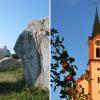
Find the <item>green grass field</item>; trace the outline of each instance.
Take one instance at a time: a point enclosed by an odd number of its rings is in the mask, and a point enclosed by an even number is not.
[[[21,67],[20,69],[5,71],[0,71],[0,100],[49,100],[49,93],[45,91],[38,88],[34,87],[33,86],[29,87],[26,85],[24,80],[23,79],[23,75]]]

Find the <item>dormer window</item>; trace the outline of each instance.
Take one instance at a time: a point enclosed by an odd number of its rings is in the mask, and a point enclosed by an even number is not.
[[[100,48],[96,48],[96,57],[99,58],[100,56]]]

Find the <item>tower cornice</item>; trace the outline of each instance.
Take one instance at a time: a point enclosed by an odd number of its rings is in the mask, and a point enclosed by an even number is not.
[[[94,62],[92,61],[96,62],[94,61],[99,61],[100,63],[100,59],[89,59],[88,64],[87,64],[88,66],[91,61]]]

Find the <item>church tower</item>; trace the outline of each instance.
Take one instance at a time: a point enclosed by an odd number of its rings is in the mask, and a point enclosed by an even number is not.
[[[100,25],[98,13],[97,9],[96,7],[96,12],[95,16],[93,29],[92,34],[88,39],[88,68],[89,74],[87,73],[83,74],[76,82],[78,86],[81,85],[84,90],[85,94],[91,93],[90,94],[88,100],[100,100]],[[89,76],[89,80],[87,82],[86,77],[87,77]]]
[[[88,42],[88,57],[89,55],[88,60],[88,67],[90,74],[90,78],[92,79],[89,83],[89,90],[90,96],[89,100],[100,100],[100,25],[98,13],[97,9],[96,7],[96,11],[94,23],[92,34],[93,35],[89,37]]]

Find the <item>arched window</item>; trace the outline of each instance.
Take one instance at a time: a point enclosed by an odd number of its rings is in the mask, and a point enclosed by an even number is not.
[[[100,57],[100,48],[96,48],[96,57]]]

